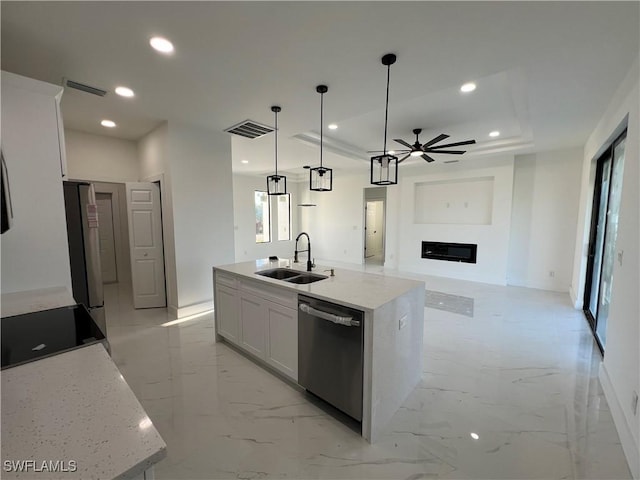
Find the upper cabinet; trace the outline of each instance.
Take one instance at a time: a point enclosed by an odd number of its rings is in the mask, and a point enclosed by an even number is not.
[[[60,111],[60,101],[63,91],[62,87],[2,71],[1,77],[2,86],[1,119],[2,149],[11,196],[13,221],[10,229],[2,235],[1,263],[2,293],[7,293],[60,286],[71,287],[68,245],[62,181],[66,168],[63,126]]]

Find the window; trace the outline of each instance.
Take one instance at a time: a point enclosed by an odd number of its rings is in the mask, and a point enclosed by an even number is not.
[[[266,191],[254,191],[255,209],[256,235],[256,243],[265,243],[271,241],[270,228],[270,218],[269,197]]]
[[[256,234],[256,243],[267,243],[272,241],[271,234],[272,226],[275,233],[274,238],[279,241],[291,241],[291,235],[290,194],[271,196],[265,191],[254,191]]]
[[[287,241],[291,240],[290,231],[290,194],[275,196],[274,198],[277,202],[277,239],[280,241]]]

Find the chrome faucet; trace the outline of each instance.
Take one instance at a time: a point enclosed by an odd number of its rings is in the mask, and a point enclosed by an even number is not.
[[[306,232],[302,232],[296,237],[295,244],[294,259],[294,263],[299,263],[298,256],[299,253],[307,252],[308,254],[307,267],[307,271],[311,272],[313,267],[315,266],[312,260],[310,237]],[[308,245],[307,250],[298,250],[298,241],[303,234],[307,237]]]

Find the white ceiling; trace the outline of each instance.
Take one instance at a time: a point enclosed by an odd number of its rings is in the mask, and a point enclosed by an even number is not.
[[[272,104],[279,104],[279,164],[284,171],[301,172],[302,165],[319,163],[318,149],[294,138],[314,139],[319,129],[320,96],[314,89],[320,82],[330,86],[325,98],[325,124],[336,122],[340,129],[326,132],[325,165],[335,168],[365,168],[366,150],[382,150],[386,69],[380,62],[382,54],[393,52],[399,59],[391,68],[389,137],[413,141],[412,128],[423,128],[422,142],[444,132],[452,137],[446,143],[475,138],[478,143],[463,156],[464,162],[480,161],[481,153],[501,152],[523,153],[583,144],[639,51],[639,2],[185,2],[1,2],[2,69],[57,84],[65,77],[111,91],[104,99],[68,89],[61,104],[66,128],[135,140],[164,120],[185,122],[218,132],[247,118],[273,126]],[[233,137],[234,171],[265,173],[273,168],[273,133],[257,140]],[[149,37],[160,34],[172,40],[177,50],[172,56],[161,56],[147,46]],[[134,88],[137,97],[127,100],[112,93],[117,84]],[[478,83],[477,91],[462,95],[458,87],[470,79]],[[117,121],[118,128],[109,131],[98,124],[103,117]],[[497,140],[487,137],[491,129],[503,132]],[[331,144],[339,148],[350,153],[332,154]],[[438,162],[453,158],[440,154]]]

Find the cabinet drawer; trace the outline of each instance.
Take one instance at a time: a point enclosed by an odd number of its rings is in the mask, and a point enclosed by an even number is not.
[[[216,284],[223,285],[232,288],[237,288],[238,283],[237,279],[234,275],[221,272],[216,270],[215,275]]]
[[[265,282],[258,282],[243,280],[239,282],[241,291],[249,293],[278,304],[291,308],[297,309],[297,293],[270,285]]]

